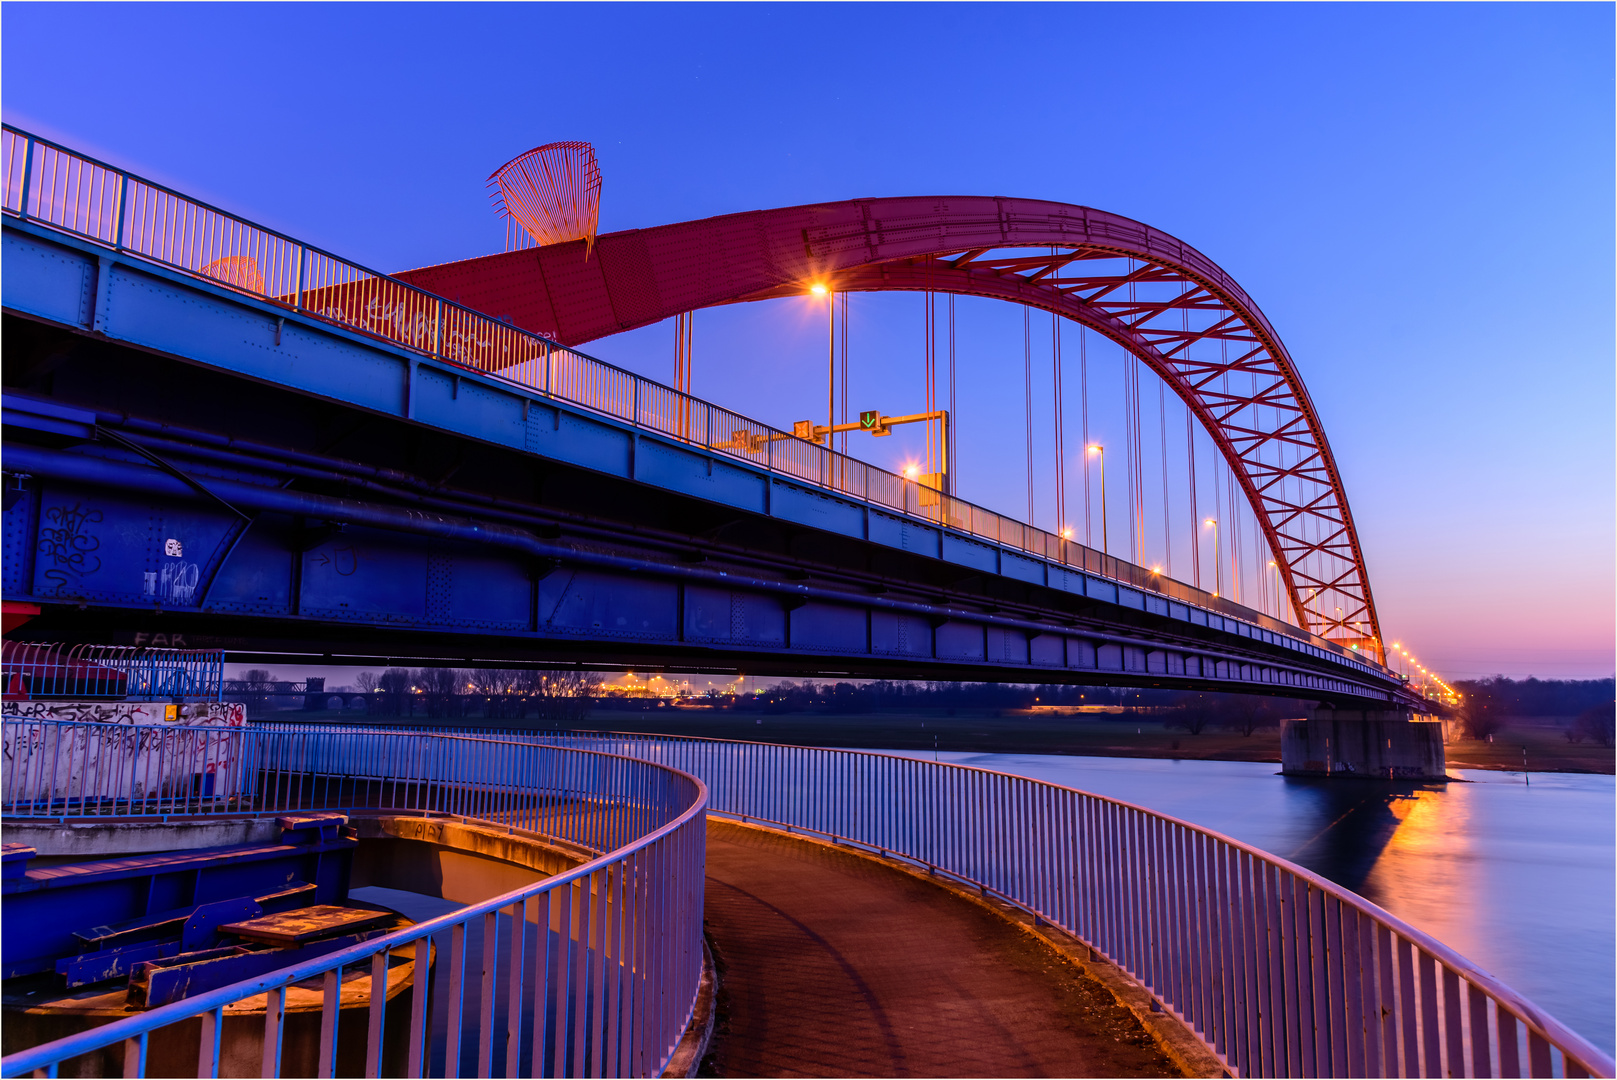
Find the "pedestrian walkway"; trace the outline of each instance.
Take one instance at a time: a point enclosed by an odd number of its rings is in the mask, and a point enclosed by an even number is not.
[[[720,975],[717,1024],[704,1076],[1180,1076],[1128,1009],[1052,949],[978,904],[876,860],[774,832],[714,820],[709,822],[706,921]]]

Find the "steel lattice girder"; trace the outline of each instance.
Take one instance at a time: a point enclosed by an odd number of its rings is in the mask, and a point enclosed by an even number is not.
[[[571,346],[709,306],[800,295],[815,283],[837,291],[935,291],[1000,299],[1052,311],[1107,336],[1148,365],[1191,409],[1225,458],[1259,521],[1301,625],[1323,636],[1366,643],[1375,660],[1383,660],[1379,623],[1348,501],[1317,412],[1279,336],[1246,292],[1220,266],[1180,240],[1129,218],[1076,205],[1001,198],[913,197],[832,203],[758,211],[600,236],[589,259],[583,241],[499,254],[400,273],[403,279]]]

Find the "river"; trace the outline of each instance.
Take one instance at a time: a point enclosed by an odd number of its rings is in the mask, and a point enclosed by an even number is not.
[[[1609,1053],[1614,1051],[1617,958],[1617,786],[1609,775],[1535,773],[1528,784],[1521,773],[1450,769],[1463,783],[1440,784],[1312,780],[1279,777],[1274,764],[955,752],[944,751],[937,760],[1018,774],[1120,799],[1215,830],[1297,863],[1356,892],[1457,950]],[[886,751],[921,759],[933,754]]]

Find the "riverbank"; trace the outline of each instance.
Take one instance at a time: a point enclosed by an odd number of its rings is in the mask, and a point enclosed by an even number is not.
[[[599,730],[642,731],[685,736],[849,748],[881,747],[909,751],[940,750],[983,753],[1020,753],[1187,760],[1281,762],[1279,727],[1258,728],[1250,734],[1210,728],[1196,734],[1168,727],[1156,716],[1055,716],[1023,710],[915,710],[868,713],[803,712],[764,714],[694,707],[636,711],[597,708],[581,727]],[[1554,719],[1536,719],[1507,725],[1491,742],[1457,738],[1446,747],[1450,767],[1521,771],[1524,747],[1529,772],[1617,773],[1617,751],[1594,743],[1569,744]]]

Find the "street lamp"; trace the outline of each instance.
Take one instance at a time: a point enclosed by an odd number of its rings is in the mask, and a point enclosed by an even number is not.
[[[1218,523],[1215,519],[1209,518],[1205,520],[1204,525],[1212,527],[1213,531],[1215,547],[1215,597],[1220,596],[1222,591],[1221,578],[1221,559]]]
[[[835,405],[835,294],[830,292],[826,284],[817,282],[810,286],[810,293],[818,297],[827,297],[828,327],[828,402],[827,429],[836,427]],[[834,435],[828,430],[826,437],[827,450],[833,449]]]
[[[1099,454],[1100,472],[1100,482],[1103,516],[1103,553],[1109,554],[1109,533],[1107,521],[1107,509],[1105,489],[1104,447],[1098,444],[1091,444],[1086,448],[1088,453]]]

